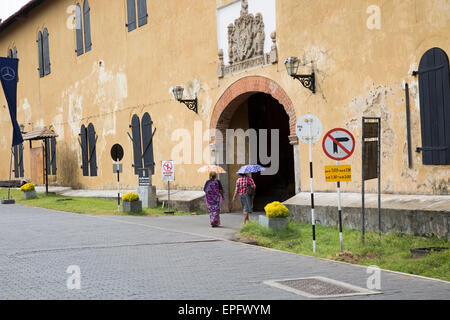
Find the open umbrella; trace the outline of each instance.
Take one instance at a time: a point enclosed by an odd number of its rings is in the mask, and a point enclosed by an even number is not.
[[[203,173],[208,172],[206,173],[215,172],[219,174],[222,173],[226,173],[226,171],[222,168],[220,166],[214,165],[205,165],[198,169],[198,172]]]
[[[265,168],[259,165],[254,164],[250,165],[242,166],[237,173],[238,174],[243,174],[252,173],[261,172],[265,170]]]

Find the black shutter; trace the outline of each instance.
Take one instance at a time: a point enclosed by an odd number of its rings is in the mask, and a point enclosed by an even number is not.
[[[87,132],[86,128],[83,124],[81,127],[80,134],[80,144],[82,152],[82,166],[83,176],[89,176],[89,166],[88,151],[87,136]]]
[[[128,32],[132,31],[136,29],[136,0],[127,0],[127,13],[128,21],[127,26],[128,28]]]
[[[50,74],[51,70],[50,65],[49,46],[49,34],[47,28],[44,28],[43,35],[43,43],[44,63],[44,74],[46,75]]]
[[[88,0],[85,0],[83,8],[84,12],[84,27],[85,47],[85,52],[89,52],[91,50],[92,46],[91,35],[90,16],[90,8]]]
[[[50,157],[50,169],[51,175],[56,175],[56,138],[53,137],[50,142],[50,150],[51,148]]]
[[[138,26],[140,27],[146,24],[147,24],[147,16],[148,18],[147,9],[147,0],[137,0],[138,12]]]
[[[14,165],[14,176],[15,178],[19,178],[19,173],[20,175],[19,168],[19,156],[18,145],[17,145],[13,147]]]
[[[19,153],[18,159],[19,177],[24,177],[24,173],[23,156],[23,144],[20,144],[18,149]]]
[[[10,49],[8,51],[8,58],[13,58],[13,51],[14,50]]]
[[[450,164],[450,93],[449,70],[449,64],[448,57],[444,51],[438,48],[432,48],[425,53],[421,60],[418,73],[419,77],[420,103],[422,143],[423,165],[441,165]]]
[[[50,166],[51,168],[51,149],[50,147],[49,138],[46,138],[45,140],[44,138],[45,148],[46,165],[45,167],[48,175],[51,175],[51,171]],[[45,175],[45,170],[44,173]]]
[[[84,52],[83,45],[83,30],[82,25],[83,27],[82,18],[82,13],[81,8],[79,4],[77,4],[76,7],[75,19],[76,21],[76,48],[77,56],[81,56]]]
[[[16,59],[18,58],[18,54],[17,49],[18,48],[14,47],[13,54],[13,58],[17,58]]]
[[[41,31],[39,31],[38,34],[38,41],[37,39],[38,45],[38,51],[39,69],[38,68],[40,77],[43,77],[44,75],[44,65],[43,46],[43,36]]]
[[[94,127],[92,123],[88,125],[87,133],[88,131],[88,139],[89,149],[88,147],[89,153],[89,160],[90,176],[92,177],[97,176],[97,169],[96,148],[96,141],[97,139]]]
[[[136,176],[137,175],[139,174],[139,169],[143,168],[142,163],[142,152],[141,143],[140,122],[139,117],[135,114],[132,118],[132,122],[130,126],[132,129],[133,154],[134,156],[134,165],[133,165]]]
[[[149,114],[145,113],[142,119],[142,139],[143,143],[142,144],[144,164],[144,168],[152,170],[151,171],[154,175],[154,165],[153,142],[153,132],[152,125],[153,123]]]

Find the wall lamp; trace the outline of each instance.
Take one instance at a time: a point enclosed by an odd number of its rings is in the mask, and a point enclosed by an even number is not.
[[[174,96],[175,100],[179,101],[180,103],[184,103],[188,108],[188,109],[193,111],[196,113],[198,113],[198,101],[197,96],[195,99],[187,100],[183,100],[183,96],[184,88],[181,86],[177,86],[171,89]]]
[[[298,58],[294,57],[287,57],[284,63],[285,64],[288,75],[300,81],[305,88],[310,89],[315,95],[315,74],[313,70],[312,73],[308,75],[297,74],[298,66],[299,68],[300,61]]]

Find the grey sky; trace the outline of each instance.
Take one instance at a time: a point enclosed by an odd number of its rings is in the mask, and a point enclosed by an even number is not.
[[[3,21],[17,11],[30,0],[0,0],[0,17]]]

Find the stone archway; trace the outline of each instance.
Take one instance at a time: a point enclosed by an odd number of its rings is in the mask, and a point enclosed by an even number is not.
[[[283,89],[274,81],[268,78],[260,76],[250,76],[238,80],[225,90],[215,107],[212,115],[210,128],[222,131],[228,128],[231,118],[236,110],[237,108],[237,104],[231,104],[237,99],[246,97],[246,95],[257,92],[265,93],[270,95],[280,103],[284,108],[289,117],[290,133],[291,137],[296,135],[295,127],[297,120],[292,101]]]
[[[213,132],[210,142],[212,161],[217,164],[222,165],[226,170],[226,164],[223,163],[215,156],[221,153],[223,160],[226,148],[224,139],[226,136],[226,130],[230,127],[230,123],[234,115],[240,104],[253,95],[257,93],[263,93],[269,95],[281,104],[289,119],[289,139],[290,143],[293,147],[295,184],[295,193],[300,193],[300,153],[295,128],[297,120],[292,101],[283,89],[274,81],[268,78],[260,76],[250,76],[239,79],[229,86],[224,92],[216,104],[213,111],[210,123],[210,128]],[[229,189],[228,180],[228,173],[223,178],[223,182],[225,190]],[[225,209],[229,209],[229,199],[227,196],[224,203]],[[216,130],[220,131],[223,134],[216,136]]]

